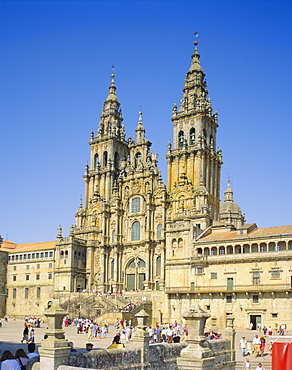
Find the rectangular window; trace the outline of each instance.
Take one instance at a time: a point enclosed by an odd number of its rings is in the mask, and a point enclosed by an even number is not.
[[[24,297],[25,298],[27,299],[28,297],[28,288],[25,288]]]
[[[23,256],[24,261],[25,259],[26,261],[27,256],[25,253]]]
[[[51,252],[53,251],[49,252],[49,257],[53,257],[53,252]]]
[[[257,295],[253,295],[252,297],[253,303],[259,303],[259,296]]]
[[[15,300],[16,296],[16,288],[13,288],[13,297]]]
[[[36,253],[36,258],[39,258],[39,253]]]
[[[48,273],[48,279],[52,279],[52,273]]]
[[[45,252],[45,257],[48,257],[48,252]]]
[[[30,266],[28,265],[26,265],[26,269],[29,270]]]
[[[195,291],[195,282],[191,282],[191,290],[192,292]]]
[[[29,275],[26,275],[26,280],[29,280]]]
[[[52,268],[52,263],[49,263],[49,268]]]
[[[41,288],[39,287],[37,287],[36,294],[36,298],[40,298],[40,294]]]
[[[276,313],[272,313],[272,318],[278,318],[278,314]]]
[[[31,254],[28,254],[27,257],[29,259],[31,259]]]
[[[40,280],[40,275],[38,274],[36,274],[36,280]]]
[[[15,257],[15,256],[13,254],[12,259],[13,262]]]
[[[41,252],[41,256],[40,254],[41,258],[44,258],[44,252]]]
[[[203,272],[203,268],[202,267],[198,267],[197,269],[197,273],[200,274],[204,273]]]
[[[233,278],[227,278],[227,290],[229,291],[233,291]]]
[[[35,253],[32,253],[32,259],[36,258],[35,257]]]
[[[40,264],[37,264],[36,267],[36,269],[40,269]]]
[[[260,285],[260,272],[258,271],[253,271],[253,285]]]
[[[13,267],[14,272],[17,268],[16,266],[13,266]]]
[[[13,275],[13,281],[16,281],[16,275]]]
[[[227,295],[226,298],[226,302],[228,303],[232,303],[232,295]]]
[[[22,260],[23,256],[24,255],[19,255],[19,259]]]
[[[271,278],[276,279],[280,279],[280,270],[272,270],[271,273]]]
[[[66,260],[64,260],[63,263],[66,264]]]
[[[211,272],[211,279],[217,279],[217,273],[215,272]]]
[[[17,261],[19,256],[17,255],[16,255],[15,258]]]

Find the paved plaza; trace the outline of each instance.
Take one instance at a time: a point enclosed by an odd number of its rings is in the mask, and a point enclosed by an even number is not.
[[[20,342],[22,338],[23,324],[23,320],[9,320],[8,322],[2,321],[3,326],[0,329],[0,347],[1,353],[7,349],[14,353],[18,348],[22,348],[27,352],[27,345]],[[74,348],[79,352],[86,352],[85,347],[86,342],[88,342],[86,333],[78,334],[76,332],[76,326],[72,325],[64,329],[66,340],[74,342]],[[241,330],[236,332],[236,351],[237,369],[241,368],[241,366],[244,360],[241,355],[241,351],[238,347],[240,338],[244,335],[248,341],[251,341],[257,333],[256,331]],[[114,334],[114,328],[112,324],[109,328],[109,333],[107,338],[90,340],[94,345],[94,349],[106,349],[111,344]],[[266,354],[263,358],[255,359],[253,355],[248,356],[252,364],[257,365],[260,361],[264,365],[266,370],[271,369],[271,357],[266,349]],[[46,331],[46,326],[44,322],[40,328],[35,328],[35,340],[37,347],[40,345]],[[131,347],[132,343],[125,343],[125,347]]]

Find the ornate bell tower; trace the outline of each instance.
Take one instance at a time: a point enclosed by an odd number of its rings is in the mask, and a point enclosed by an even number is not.
[[[222,162],[221,148],[216,152],[216,133],[218,125],[218,115],[212,109],[205,79],[205,74],[200,64],[200,56],[197,49],[197,41],[195,47],[190,68],[186,75],[183,90],[184,94],[179,107],[175,103],[172,111],[173,133],[173,149],[169,143],[167,156],[168,170],[168,189],[170,197],[170,205],[169,220],[187,218],[193,220],[193,224],[201,229],[205,229],[215,221],[219,219],[220,195],[220,173]]]

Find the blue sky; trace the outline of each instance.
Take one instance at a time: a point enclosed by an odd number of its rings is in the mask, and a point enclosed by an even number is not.
[[[1,195],[0,233],[6,239],[21,243],[55,240],[59,223],[63,226],[64,235],[68,234],[70,225],[75,222],[74,214],[79,205],[79,200],[84,191],[83,176],[85,164],[89,157],[89,137],[92,127],[96,133],[103,102],[107,95],[110,82],[111,66],[115,65],[117,93],[122,109],[126,132],[134,137],[134,131],[138,121],[138,110],[142,107],[146,136],[153,144],[151,149],[159,154],[159,164],[166,182],[166,164],[165,157],[168,140],[172,137],[171,110],[174,102],[181,100],[184,77],[190,65],[195,31],[199,31],[199,50],[213,108],[218,110],[219,118],[217,145],[222,147],[224,164],[222,170],[221,183],[222,197],[230,176],[235,200],[246,214],[247,222],[256,222],[259,228],[292,224],[291,153],[292,51],[291,34],[292,1],[235,1],[185,1],[1,1],[0,3],[0,61]]]

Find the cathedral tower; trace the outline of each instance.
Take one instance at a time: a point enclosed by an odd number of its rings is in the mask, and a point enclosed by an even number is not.
[[[172,111],[173,133],[173,149],[169,143],[167,156],[168,170],[168,189],[170,196],[171,205],[170,220],[174,220],[182,217],[192,219],[200,229],[206,229],[214,221],[219,219],[220,193],[220,173],[222,162],[221,150],[216,151],[216,133],[218,125],[218,116],[212,109],[205,79],[205,74],[200,64],[200,56],[197,49],[197,41],[195,47],[191,65],[184,82],[183,97],[178,108],[175,103]]]

